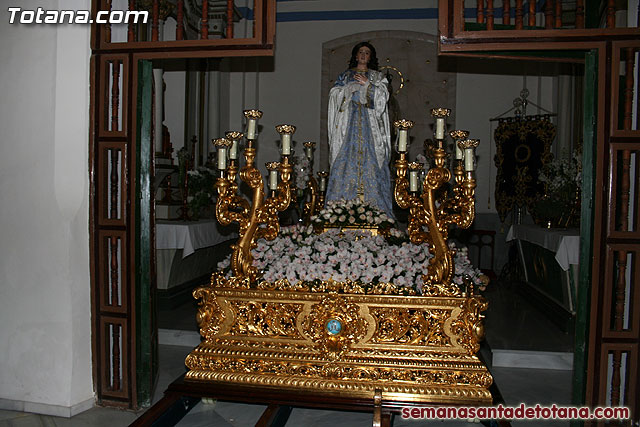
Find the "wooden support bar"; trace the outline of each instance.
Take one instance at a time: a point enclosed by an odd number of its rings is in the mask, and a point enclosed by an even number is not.
[[[555,28],[562,28],[562,4],[561,0],[555,0]]]
[[[608,0],[607,4],[606,13],[606,28],[615,28],[615,14],[616,10],[615,5],[615,0]]]
[[[484,0],[478,0],[477,5],[477,23],[483,23],[485,22],[484,9]]]
[[[516,0],[515,19],[515,29],[518,30],[522,30],[523,28],[523,18],[524,14],[523,5],[523,0]]]
[[[382,389],[376,389],[374,395],[373,419],[372,427],[382,427]]]
[[[487,0],[487,8],[486,12],[487,20],[487,30],[491,32],[494,28],[494,13],[493,0]]]
[[[104,30],[105,39],[105,42],[110,43],[111,41],[111,24],[101,24],[104,25],[105,32]],[[111,12],[112,5],[111,0],[107,0],[106,2],[107,10]]]
[[[121,375],[120,368],[120,359],[121,355],[120,346],[120,331],[121,325],[117,324],[111,324],[112,332],[112,347],[111,351],[112,361],[111,366],[112,378],[111,391],[121,391],[121,383],[120,379]]]
[[[510,25],[510,0],[503,0],[503,14],[502,21],[503,25]]]
[[[536,4],[535,0],[530,0],[529,3],[529,12],[528,25],[531,27],[535,27],[536,23]]]
[[[159,41],[159,0],[153,0],[152,5],[152,28],[151,41]]]
[[[584,0],[577,0],[576,5],[576,28],[581,29],[583,29],[585,24],[585,19]]]
[[[552,29],[554,25],[554,10],[552,0],[545,0],[545,6],[544,10],[545,20],[545,29]]]
[[[255,425],[255,427],[281,427],[285,426],[288,419],[292,411],[292,407],[282,405],[270,404],[263,413],[258,421]]]
[[[635,51],[632,47],[625,50],[626,55],[625,80],[624,99],[623,130],[632,130],[633,105],[634,83],[634,77],[633,73],[635,60]]]
[[[135,41],[135,27],[133,22],[129,22],[128,27],[127,42],[131,42]],[[128,9],[129,11],[133,11],[136,10],[135,1],[136,0],[129,0]]]
[[[183,40],[184,38],[184,0],[177,0],[177,19],[176,36],[176,40]]]
[[[234,0],[227,0],[227,19],[226,38],[230,39],[234,37],[234,22],[233,18],[234,14]]]
[[[110,150],[111,169],[110,178],[110,200],[109,219],[117,219],[118,215],[117,205],[118,195],[118,175],[117,171],[119,166],[118,165],[118,151],[114,150]],[[113,252],[114,247],[110,248]],[[112,244],[114,243],[112,239]]]
[[[110,284],[111,296],[109,300],[109,305],[116,307],[118,306],[118,301],[119,287],[118,280],[119,276],[118,267],[118,238],[115,236],[111,236],[109,241],[110,263]]]
[[[120,80],[120,60],[116,60],[111,63],[112,65],[112,77],[111,100],[111,131],[114,132],[119,130],[119,102],[120,94],[119,90]]]
[[[201,34],[201,39],[208,39],[208,0],[203,0],[202,3],[202,13]]]

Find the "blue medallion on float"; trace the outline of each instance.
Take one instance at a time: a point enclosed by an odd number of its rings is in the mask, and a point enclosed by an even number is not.
[[[340,320],[336,319],[331,319],[327,321],[326,326],[327,332],[332,335],[337,335],[341,332],[342,328],[342,324]]]

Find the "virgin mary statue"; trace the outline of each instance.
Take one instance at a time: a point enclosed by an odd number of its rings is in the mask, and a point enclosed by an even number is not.
[[[383,74],[378,71],[378,62],[374,47],[365,41],[353,47],[349,69],[341,73],[329,93],[328,120],[328,135],[330,154],[330,173],[326,195],[326,201],[343,199],[349,200],[358,198],[363,201],[375,206],[393,218],[390,182],[390,129],[387,108],[388,97],[387,80]]]

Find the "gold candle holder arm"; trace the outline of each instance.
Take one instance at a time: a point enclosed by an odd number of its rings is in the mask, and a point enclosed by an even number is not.
[[[313,175],[313,156],[316,144],[314,141],[305,141],[303,145],[305,149],[305,154],[309,161],[309,171],[306,183],[306,187],[309,191],[307,200],[305,200],[303,208],[303,223],[308,226],[311,222],[311,217],[315,215],[320,210],[318,205],[319,193],[319,186],[318,182]]]
[[[319,185],[316,179],[311,175],[307,181],[307,187],[309,190],[309,199],[304,203],[303,214],[304,221],[302,222],[306,225],[309,225],[313,216],[319,211],[319,200],[320,196]]]
[[[226,169],[217,180],[216,185],[218,196],[216,203],[216,216],[221,224],[226,226],[234,222],[241,223],[248,211],[249,205],[245,199],[237,194],[237,184],[235,180],[235,176],[234,167],[237,171],[234,161]],[[222,148],[227,149],[231,146],[232,142],[224,137],[213,140],[213,144],[218,148]]]
[[[290,178],[292,170],[292,166],[288,162],[287,156],[279,168],[281,174],[281,178],[275,195],[268,198],[262,207],[257,213],[257,221],[265,225],[257,229],[255,239],[265,238],[267,240],[272,240],[276,238],[279,231],[279,218],[278,213],[287,209],[291,201],[291,191]]]
[[[441,204],[439,214],[448,226],[454,224],[463,229],[470,227],[475,217],[475,196],[476,181],[472,171],[465,172],[463,168],[463,162],[460,158],[456,165],[454,172],[456,179],[454,190],[454,197]],[[475,149],[479,145],[479,140],[475,139],[466,139],[455,142],[461,150]]]
[[[433,153],[435,166],[428,171],[424,181],[422,198],[424,209],[428,212],[426,225],[430,238],[430,251],[434,257],[430,262],[427,274],[423,278],[428,293],[433,292],[447,294],[457,294],[457,287],[451,285],[453,277],[453,257],[447,243],[448,235],[448,225],[445,219],[441,216],[437,206],[438,194],[441,187],[449,181],[451,177],[450,171],[445,166],[446,154],[443,148],[436,148]]]

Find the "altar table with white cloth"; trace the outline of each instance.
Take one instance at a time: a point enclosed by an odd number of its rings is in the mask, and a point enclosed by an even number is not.
[[[570,265],[579,265],[579,257],[580,237],[579,230],[575,229],[548,229],[533,225],[525,225],[520,224],[511,226],[506,237],[506,241],[510,241],[516,239],[527,241],[538,245],[555,253],[555,259],[563,270],[569,270]]]
[[[237,238],[237,233],[233,231],[231,227],[223,227],[214,219],[208,219],[197,221],[180,221],[160,220],[156,221],[156,261],[157,289],[167,289],[178,286],[197,278],[210,273],[215,269],[216,256],[212,252],[214,246],[227,240]]]
[[[575,314],[575,302],[578,280],[580,245],[579,229],[549,229],[534,225],[517,224],[510,227],[506,237],[506,241],[517,240],[518,247],[526,282],[556,302],[570,314]]]

